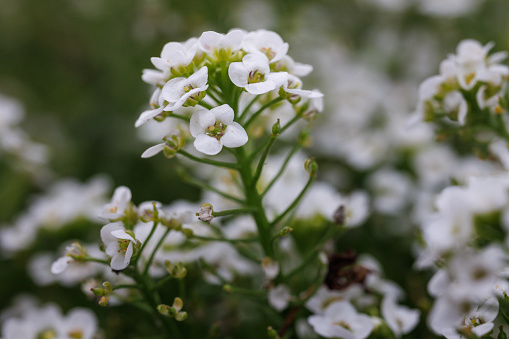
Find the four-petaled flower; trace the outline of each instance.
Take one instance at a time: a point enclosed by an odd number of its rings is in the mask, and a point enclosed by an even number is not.
[[[255,95],[267,93],[282,86],[287,81],[288,73],[286,72],[270,72],[269,61],[263,54],[249,54],[243,57],[242,62],[235,62],[231,63],[228,72],[230,79],[236,86],[244,88],[248,92]]]
[[[121,223],[111,223],[102,227],[100,233],[102,242],[104,243],[106,254],[111,257],[111,261],[110,265],[113,270],[124,270],[129,264],[134,251],[134,247],[133,243],[137,243],[133,235],[134,234],[129,234]]]
[[[162,97],[169,103],[164,107],[164,111],[172,111],[184,106],[194,106],[205,97],[205,92],[208,87],[207,81],[208,79],[208,70],[207,66],[203,66],[201,69],[187,78],[179,77],[172,79],[165,84],[162,90]]]
[[[210,110],[199,110],[192,115],[190,122],[190,131],[192,136],[196,138],[194,144],[195,147],[198,151],[208,155],[214,155],[219,153],[223,146],[230,148],[240,147],[247,143],[248,139],[247,133],[241,125],[233,121],[234,117],[234,111],[230,106],[225,104]]]

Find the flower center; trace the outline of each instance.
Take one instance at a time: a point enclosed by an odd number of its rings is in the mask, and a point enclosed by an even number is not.
[[[339,322],[334,322],[334,326],[335,325],[342,327],[351,332],[352,331],[350,326],[349,324],[344,322],[345,321],[337,321]]]
[[[194,89],[193,85],[189,84],[186,86],[184,86],[184,92],[186,92],[186,93]]]
[[[269,47],[262,47],[261,50],[261,52],[265,54],[269,60],[273,59],[276,53]]]
[[[224,133],[227,127],[228,126],[220,122],[217,122],[212,125],[210,125],[207,129],[206,135],[216,138],[219,141],[224,134]]]
[[[254,83],[258,83],[264,81],[264,74],[258,72],[258,70],[254,71],[249,72],[248,78],[248,82],[249,84]]]
[[[73,330],[68,333],[69,337],[75,339],[79,339],[83,338],[83,331],[78,329],[74,330]]]
[[[50,328],[44,330],[37,335],[37,339],[53,339],[57,337],[56,331],[54,329]]]
[[[120,253],[122,251],[123,251],[125,255],[125,251],[126,252],[129,245],[130,241],[125,239],[118,239],[119,247],[120,247],[118,251]]]

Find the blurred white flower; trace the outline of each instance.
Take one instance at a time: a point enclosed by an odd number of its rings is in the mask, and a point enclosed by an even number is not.
[[[133,243],[137,243],[133,236],[126,232],[124,226],[120,223],[112,223],[105,225],[100,231],[101,239],[105,246],[105,253],[112,258],[110,265],[114,270],[123,270],[129,265],[134,249]]]

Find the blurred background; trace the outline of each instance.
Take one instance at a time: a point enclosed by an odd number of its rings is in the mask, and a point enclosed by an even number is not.
[[[394,115],[401,122],[414,111],[418,86],[426,78],[438,72],[439,62],[454,51],[459,41],[468,38],[479,40],[483,44],[495,42],[494,51],[509,50],[509,2],[505,0],[349,0],[333,1],[287,0],[269,1],[257,0],[175,1],[165,0],[0,0],[0,110],[14,110],[23,113],[18,125],[25,137],[43,148],[32,149],[27,160],[6,151],[0,153],[0,226],[9,227],[34,201],[33,197],[47,191],[58,179],[69,178],[84,183],[99,175],[109,185],[100,196],[108,199],[114,187],[124,185],[130,187],[136,204],[149,199],[169,203],[179,198],[197,201],[200,192],[178,180],[171,161],[159,156],[146,161],[139,156],[152,143],[143,141],[133,124],[142,111],[147,110],[151,87],[140,80],[143,68],[153,68],[150,57],[159,55],[165,42],[183,41],[209,30],[225,33],[232,28],[251,30],[262,28],[277,31],[290,46],[289,54],[297,61],[313,65],[315,70],[306,80],[306,88],[318,88],[326,94],[326,108],[316,123],[315,142],[308,154],[316,155],[323,170],[320,175],[343,192],[369,187],[371,173],[381,168],[403,171],[412,181],[418,174],[405,163],[404,140],[387,140],[383,134],[370,144],[380,146],[364,156],[365,144],[348,145],[351,151],[341,150],[341,146],[325,148],[323,138],[341,138],[341,130],[320,129],[341,106],[351,120],[368,115],[372,117],[383,111],[382,118],[371,119],[367,134],[384,128]],[[426,308],[425,275],[410,272],[414,258],[412,254],[412,223],[407,205],[397,215],[373,214],[361,229],[352,232],[342,241],[360,252],[372,253],[382,262],[387,276],[409,290],[421,291],[410,302]],[[27,274],[27,263],[32,254],[43,250],[54,251],[62,241],[75,237],[86,238],[92,227],[87,220],[72,220],[76,225],[72,231],[61,231],[56,235],[41,231],[32,247],[0,259],[3,286],[0,290],[0,310],[10,305],[14,296],[22,292],[35,294],[43,301],[55,300],[65,309],[80,304],[90,306],[90,301],[76,293],[79,288],[70,289],[55,285],[38,287]],[[422,325],[410,338],[431,337]],[[92,228],[96,233],[101,225]],[[109,332],[108,338],[117,337]]]

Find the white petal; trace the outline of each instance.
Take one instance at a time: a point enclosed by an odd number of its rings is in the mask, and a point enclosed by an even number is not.
[[[478,337],[481,337],[487,334],[491,331],[494,326],[494,323],[490,322],[491,323],[485,323],[478,326],[474,327],[471,329],[474,334]]]
[[[51,273],[56,274],[61,274],[67,269],[68,265],[75,260],[68,256],[58,258],[55,262],[52,263],[51,268]]]
[[[125,253],[124,265],[127,267],[133,254],[133,246],[134,248],[132,241],[128,246],[128,247]]]
[[[115,270],[122,270],[126,268],[128,266],[129,262],[125,263],[125,256],[121,253],[117,252],[117,254],[113,256],[110,264],[111,268]]]
[[[156,109],[144,111],[140,116],[135,123],[135,126],[136,128],[144,124],[149,121],[156,116],[163,112],[163,108],[161,107]]]
[[[103,243],[107,246],[108,246],[108,244],[112,242],[116,242],[118,240],[112,235],[111,234],[112,232],[118,230],[125,230],[124,226],[120,223],[111,223],[102,227],[100,233],[101,239]]]
[[[115,238],[120,239],[132,241],[135,241],[135,239],[124,230],[117,230],[110,233],[115,237]]]
[[[141,156],[143,158],[148,158],[153,156],[164,150],[164,149],[166,145],[165,143],[161,143],[153,146],[149,148],[145,151],[143,153]]]
[[[232,148],[238,147],[242,146],[248,142],[248,136],[244,128],[239,124],[234,122],[227,126],[225,133],[220,140],[225,147]]]
[[[186,78],[181,77],[177,77],[168,81],[164,86],[162,90],[162,95],[165,100],[171,103],[175,102],[181,97],[184,92],[184,86],[188,85],[188,82]]]
[[[202,50],[207,53],[209,53],[213,52],[213,50],[219,46],[219,43],[223,37],[223,35],[219,33],[212,31],[203,32],[199,39],[199,45]]]
[[[268,74],[266,78],[269,81],[273,81],[276,85],[276,87],[278,87],[282,86],[287,83],[288,79],[288,73],[286,72],[274,72],[269,74]]]
[[[276,88],[276,84],[274,82],[270,81],[264,81],[266,82],[255,83],[249,84],[245,86],[245,88],[249,93],[257,95],[267,93],[275,89]]]
[[[207,66],[203,66],[203,67],[188,78],[189,83],[193,85],[193,87],[197,88],[201,88],[205,86],[207,84],[208,78],[208,70]]]
[[[204,110],[199,110],[195,112],[192,116],[190,120],[190,132],[193,137],[197,138],[199,135],[204,134],[208,127],[214,124],[216,120],[215,116],[210,110],[202,109]]]
[[[209,111],[215,116],[215,121],[217,122],[221,122],[226,125],[230,125],[233,121],[234,117],[234,111],[229,105],[225,104],[220,106],[216,107]]]
[[[200,134],[196,139],[194,143],[194,146],[198,151],[208,155],[213,155],[218,154],[221,150],[222,149],[222,145],[219,140],[205,134]]]
[[[242,61],[242,62],[248,71],[248,72],[253,71],[258,71],[259,73],[266,74],[270,73],[269,61],[265,55],[261,53],[252,53],[254,54],[249,54],[245,56],[244,57]]]
[[[232,48],[233,51],[237,51],[240,47],[242,43],[245,34],[244,31],[236,29],[237,30],[233,30],[228,33],[224,37],[220,42],[220,43],[219,47],[227,49],[228,48]]]
[[[236,86],[241,87],[245,87],[248,83],[248,76],[249,72],[243,64],[242,62],[234,62],[230,64],[228,71],[229,77],[230,79]]]

